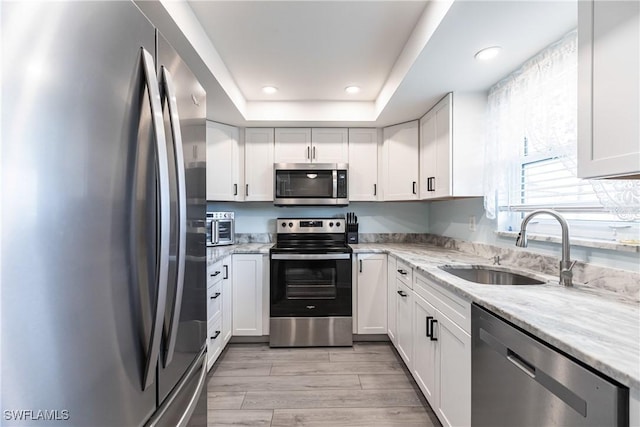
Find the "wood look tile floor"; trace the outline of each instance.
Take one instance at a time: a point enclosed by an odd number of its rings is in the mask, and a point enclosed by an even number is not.
[[[231,426],[269,426],[276,427],[307,426],[340,427],[359,426],[436,427],[440,424],[390,343],[355,343],[352,348],[296,348],[272,349],[266,344],[230,344],[209,374],[207,387],[208,407],[208,427]]]

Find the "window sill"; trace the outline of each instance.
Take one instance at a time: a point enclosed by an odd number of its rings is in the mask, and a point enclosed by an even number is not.
[[[597,240],[581,238],[575,238],[571,237],[570,240],[571,246],[577,246],[602,249],[636,253],[640,252],[640,241],[636,243],[631,243],[615,241]],[[560,244],[562,238],[554,236],[527,233],[527,240],[534,241],[548,242]],[[519,233],[512,231],[495,231],[494,233],[498,236],[508,238],[513,238],[515,240]]]

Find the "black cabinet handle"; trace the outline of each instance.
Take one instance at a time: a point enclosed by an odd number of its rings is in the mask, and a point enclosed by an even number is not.
[[[432,338],[432,334],[433,332],[431,328],[431,323],[430,321],[434,319],[433,316],[427,316],[426,319],[426,337],[431,338]]]
[[[407,275],[407,271],[400,269],[399,269],[396,271],[402,275]]]
[[[435,177],[429,177],[427,180],[427,191],[435,191]]]
[[[316,147],[314,146],[312,150],[312,159],[315,159],[316,157]]]
[[[359,260],[359,272],[362,273],[363,271],[363,261],[361,260]]]
[[[212,297],[211,295],[211,299],[217,299],[221,294],[220,292],[216,292]]]
[[[412,192],[413,194],[417,194],[416,186],[417,182],[415,181],[413,181],[412,184]]]
[[[397,292],[400,296],[405,297],[407,297],[407,295],[404,291],[398,290]]]
[[[215,271],[214,273],[209,276],[214,277],[220,274],[220,271]]]
[[[310,148],[308,145],[307,150],[307,158],[310,159]]]
[[[437,319],[432,319],[430,325],[431,323],[431,335],[429,336],[431,341],[437,341],[437,337],[435,337],[435,332],[434,325],[438,322]]]
[[[214,336],[211,337],[212,340],[214,340],[220,335],[221,331],[216,331],[214,335]]]
[[[374,183],[374,190],[373,195],[376,196],[377,194],[377,184]]]
[[[223,267],[225,270],[224,276],[223,279],[225,280],[229,278],[228,269],[228,265],[223,265]]]
[[[245,195],[248,196],[249,196],[249,184],[246,184],[246,188]]]
[[[234,184],[234,196],[237,196],[238,194],[238,184]]]

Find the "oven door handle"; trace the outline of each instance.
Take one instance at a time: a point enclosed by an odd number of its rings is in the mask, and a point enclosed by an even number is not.
[[[335,254],[272,254],[271,257],[272,260],[342,260],[351,259],[351,253],[337,253]]]

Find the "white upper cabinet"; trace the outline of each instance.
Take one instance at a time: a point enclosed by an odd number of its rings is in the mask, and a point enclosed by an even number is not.
[[[348,129],[344,128],[275,128],[275,163],[348,163]]]
[[[274,128],[247,128],[245,131],[245,174],[244,201],[273,201],[273,182],[274,178],[273,174],[274,154]]]
[[[275,128],[275,140],[274,157],[276,163],[302,163],[311,162],[311,128]]]
[[[349,160],[349,176],[348,188],[350,201],[374,201],[378,199],[378,133],[377,129],[354,128],[349,130],[348,156]]]
[[[384,128],[383,133],[384,141],[381,161],[382,167],[382,177],[384,189],[384,200],[418,200],[418,169],[419,165],[418,156],[419,140],[418,136],[419,124],[417,120]]]
[[[420,120],[420,199],[438,199],[445,198],[483,196],[482,184],[484,151],[484,140],[485,112],[487,99],[485,94],[471,93],[449,93],[426,114]]]
[[[348,129],[344,128],[313,128],[311,131],[311,161],[315,163],[348,163],[349,159],[348,144]]]
[[[608,178],[623,177],[640,179],[640,3],[636,1],[585,1],[578,2],[578,176],[582,178]]]
[[[206,189],[207,201],[237,201],[243,199],[241,162],[242,154],[238,128],[210,121],[206,121],[206,148],[207,154]]]

